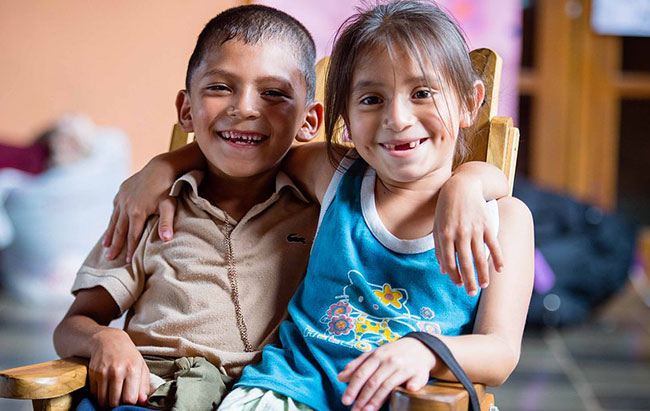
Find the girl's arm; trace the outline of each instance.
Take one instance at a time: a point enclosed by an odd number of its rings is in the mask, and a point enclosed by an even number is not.
[[[176,178],[186,172],[195,169],[205,168],[205,157],[196,143],[191,143],[179,149],[156,156],[141,170],[122,183],[114,201],[114,207],[110,222],[102,244],[108,248],[106,255],[107,259],[114,259],[120,252],[126,239],[127,245],[126,261],[130,262],[148,217],[158,211],[160,218],[158,229],[159,236],[164,240],[170,240],[173,235],[173,222],[175,211],[175,200],[167,195]],[[320,202],[334,171],[327,155],[325,143],[310,143],[293,147],[283,161],[283,169],[296,183],[304,193],[314,201]]]
[[[473,334],[460,336],[439,336],[446,344],[472,381],[493,385],[501,385],[514,369],[519,359],[521,343],[533,282],[534,246],[532,216],[526,206],[519,200],[510,197],[499,200],[499,213],[500,219],[498,240],[503,250],[504,266],[501,274],[493,277],[490,287],[484,290],[480,300]],[[339,375],[339,380],[350,383],[343,397],[343,404],[350,404],[354,401],[353,411],[360,410],[369,405],[377,410],[396,386],[403,384],[410,390],[418,390],[426,384],[429,374],[444,380],[456,380],[453,375],[420,341],[410,338],[405,338],[385,345],[352,361]]]
[[[475,161],[462,164],[455,169],[453,175],[442,188],[436,206],[433,232],[436,256],[443,273],[447,273],[453,282],[460,285],[464,284],[468,293],[473,296],[478,290],[474,274],[474,264],[478,275],[479,285],[484,289],[489,283],[489,271],[488,262],[484,254],[483,244],[487,244],[496,271],[500,272],[504,264],[500,245],[496,233],[488,223],[486,201],[508,196],[508,182],[503,172],[496,167],[485,162]],[[455,263],[457,254],[459,264]]]
[[[60,357],[77,356],[89,358],[89,386],[91,393],[102,407],[107,406],[113,408],[123,404],[133,404],[145,402],[149,393],[149,371],[143,358],[127,334],[121,329],[108,327],[109,322],[118,316],[119,308],[108,292],[102,286],[80,291],[68,312],[54,331],[54,346]]]
[[[307,196],[310,200],[320,204],[331,179],[335,171],[335,167],[328,156],[328,151],[326,143],[322,142],[315,142],[293,147],[289,152],[283,161],[282,168],[297,185],[303,194]]]
[[[175,212],[175,200],[168,196],[169,190],[176,179],[184,173],[193,169],[200,169],[205,168],[205,158],[196,143],[191,143],[176,150],[156,156],[141,170],[123,182],[113,201],[114,207],[110,222],[103,241],[103,245],[108,248],[106,255],[107,259],[114,259],[120,252],[126,238],[127,244],[127,262],[130,262],[143,230],[147,218],[158,211],[160,218],[158,230],[160,237],[165,240],[170,240],[173,235],[173,219]]]

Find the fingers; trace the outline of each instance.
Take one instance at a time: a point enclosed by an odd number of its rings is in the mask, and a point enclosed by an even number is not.
[[[362,358],[360,357],[351,362],[342,373],[348,371],[347,375],[349,376],[349,383],[347,388],[343,395],[342,399],[343,405],[351,405],[366,382],[369,377],[374,373],[381,363],[373,356],[367,355]],[[361,359],[363,361],[356,361]]]
[[[112,241],[106,254],[107,259],[111,260],[118,256],[124,244],[125,238],[128,231],[128,218],[125,212],[120,212],[115,225],[114,231],[112,237]]]
[[[138,215],[133,215],[130,221],[128,226],[127,245],[127,249],[126,262],[130,263],[138,243],[143,231],[145,221],[145,217]]]
[[[356,400],[352,410],[356,411],[359,410],[370,411],[379,409],[384,402],[388,397],[393,389],[405,381],[405,377],[402,371],[389,367],[379,367],[364,385]]]
[[[440,241],[434,245],[439,251],[442,257],[442,266],[444,267],[442,271],[447,273],[454,284],[458,285],[462,285],[462,279],[458,270],[456,262],[456,248],[453,237],[450,233],[443,233],[440,237]]]
[[[121,396],[121,401],[125,404],[130,404],[134,405],[138,402],[140,395],[142,375],[142,368],[143,367],[139,366],[132,369],[127,369],[125,378],[123,384],[121,388],[121,392],[117,394]]]
[[[427,375],[421,374],[417,374],[419,375],[415,375],[408,380],[406,384],[406,388],[410,391],[417,391],[424,387],[427,384],[429,376]]]
[[[337,377],[339,381],[345,382],[349,382],[350,379],[359,366],[360,366],[371,353],[367,352],[362,354],[347,364],[343,371],[340,372]]]
[[[173,224],[176,208],[176,198],[169,197],[162,201],[159,206],[159,212],[160,216],[159,225],[158,229],[160,238],[166,241],[172,240],[173,234]]]
[[[109,223],[109,225],[106,231],[102,244],[104,247],[108,247],[112,242],[113,235],[119,214],[119,208],[116,204],[114,206]]]
[[[503,257],[499,242],[489,228],[484,229],[474,229],[468,232],[448,233],[437,236],[435,243],[436,258],[439,259],[442,273],[447,272],[451,281],[458,285],[464,285],[468,294],[472,296],[476,295],[478,291],[477,280],[481,288],[489,286],[489,264],[485,254],[484,243],[489,248],[495,268],[499,272],[503,266]]]
[[[462,281],[465,285],[468,294],[472,296],[477,294],[477,289],[476,282],[474,278],[474,269],[471,246],[471,238],[461,236],[456,244],[458,255],[458,259],[461,271]]]
[[[150,392],[150,379],[149,370],[145,363],[142,366],[140,382],[138,401],[141,404],[146,404]]]
[[[495,234],[492,230],[486,230],[485,235],[484,241],[488,248],[489,249],[491,258],[496,271],[501,272],[503,268],[504,264],[504,259],[500,244]]]
[[[488,262],[485,256],[485,252],[484,245],[482,237],[476,236],[471,240],[471,249],[478,279],[478,283],[481,288],[486,288],[489,284],[489,269]],[[471,272],[472,280],[475,273]]]
[[[117,376],[114,378],[112,378],[107,390],[108,392],[108,405],[112,407],[116,407],[120,405],[120,403],[122,396],[122,390],[124,382],[124,379]]]

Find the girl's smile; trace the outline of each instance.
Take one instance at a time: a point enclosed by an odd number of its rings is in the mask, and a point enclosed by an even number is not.
[[[389,142],[379,143],[379,145],[387,151],[390,155],[399,156],[408,156],[413,150],[417,149],[427,142],[428,137],[410,140],[397,140]]]

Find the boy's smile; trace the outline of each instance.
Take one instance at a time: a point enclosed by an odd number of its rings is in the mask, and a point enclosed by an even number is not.
[[[238,146],[248,147],[252,147],[257,145],[266,140],[268,136],[262,134],[236,130],[231,130],[227,131],[220,131],[216,133],[223,139],[229,142]]]
[[[308,111],[306,82],[300,68],[298,59],[292,51],[292,44],[285,39],[263,39],[251,45],[239,40],[231,40],[212,46],[192,76],[189,91],[183,93],[179,116],[182,125],[187,129],[195,132],[197,142],[208,162],[208,168],[215,175],[224,179],[240,179],[257,178],[263,176],[274,177],[281,161],[301,129]]]

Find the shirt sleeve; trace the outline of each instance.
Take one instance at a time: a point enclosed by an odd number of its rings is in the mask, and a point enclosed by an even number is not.
[[[100,238],[78,271],[71,290],[74,295],[81,290],[101,286],[108,292],[117,304],[120,310],[120,315],[130,308],[138,298],[144,289],[146,274],[144,270],[143,258],[147,244],[151,236],[152,230],[157,229],[158,217],[149,220],[142,235],[130,264],[126,264],[126,247],[123,248],[119,256],[112,260],[108,260],[105,256],[105,249]]]

